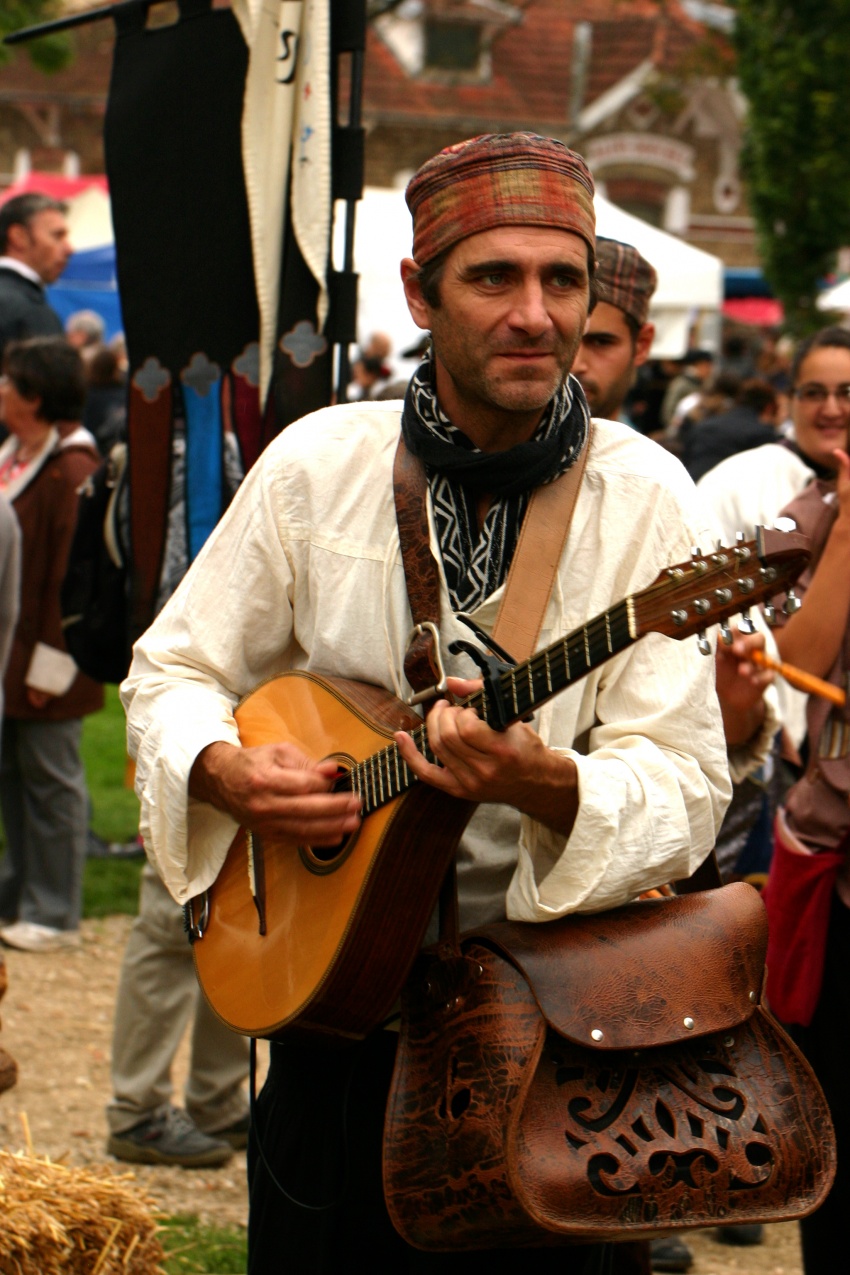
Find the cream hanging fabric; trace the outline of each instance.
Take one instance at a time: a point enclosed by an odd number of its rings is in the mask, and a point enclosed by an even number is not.
[[[290,214],[298,246],[320,288],[316,327],[320,332],[327,316],[327,279],[332,211],[331,186],[330,8],[330,0],[233,0],[233,9],[250,50],[242,128],[244,170],[250,216],[255,277],[260,316],[260,395],[263,402],[270,382],[275,343],[282,247],[286,218]],[[287,210],[287,187],[291,171],[292,208]]]

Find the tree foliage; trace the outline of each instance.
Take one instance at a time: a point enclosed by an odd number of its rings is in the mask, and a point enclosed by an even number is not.
[[[752,212],[756,222],[765,274],[784,304],[789,327],[801,334],[823,322],[814,305],[818,282],[832,268],[837,248],[850,243],[850,73],[848,69],[848,31],[850,27],[850,0],[736,0],[737,18],[735,36],[740,84],[749,104],[742,162]]]
[[[2,43],[3,37],[15,31],[57,18],[64,12],[61,0],[0,0],[0,66],[14,56],[22,56],[24,49],[35,64],[45,71],[52,72],[62,69],[69,61],[72,55],[72,43],[67,33],[54,33],[13,48]]]

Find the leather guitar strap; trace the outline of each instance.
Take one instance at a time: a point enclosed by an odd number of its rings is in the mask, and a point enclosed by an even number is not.
[[[415,634],[404,657],[404,674],[415,692],[424,691],[439,681],[434,633],[424,625],[438,626],[440,617],[439,584],[438,566],[431,552],[427,508],[428,488],[424,465],[410,453],[400,435],[394,461],[393,482],[397,524],[409,603],[413,620]]]
[[[592,422],[581,454],[566,473],[553,482],[535,490],[528,505],[493,631],[493,638],[519,662],[533,654],[570,525],[591,441]],[[415,691],[423,690],[438,681],[433,634],[422,626],[439,622],[439,578],[437,565],[431,552],[427,512],[427,481],[423,465],[410,454],[400,436],[395,458],[393,477],[397,521],[409,602],[415,627],[420,629],[405,654],[404,674]],[[440,940],[456,951],[459,940],[456,861],[453,857],[440,894]]]
[[[592,440],[593,425],[591,420],[584,448],[572,466],[556,480],[535,489],[531,497],[511,564],[492,635],[494,640],[519,663],[534,654],[557,570],[568,535]]]
[[[493,637],[518,663],[533,655],[558,566],[565,545],[592,438],[592,421],[584,447],[574,464],[556,480],[534,490],[526,512],[494,626]],[[427,511],[428,486],[423,464],[410,454],[400,435],[395,457],[393,479],[397,522],[410,607],[415,626],[439,623],[439,579],[437,565],[431,553]],[[404,672],[411,686],[418,692],[437,680],[433,635],[427,630],[418,634],[405,655]]]

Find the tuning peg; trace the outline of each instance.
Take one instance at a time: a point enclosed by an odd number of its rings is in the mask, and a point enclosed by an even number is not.
[[[763,610],[764,617],[766,622],[770,627],[774,627],[777,622],[775,607],[771,601],[765,603]]]
[[[738,531],[735,537],[736,545],[734,552],[736,557],[741,561],[747,560],[750,556],[750,551],[745,542],[745,533]]]
[[[732,645],[734,638],[730,627],[727,622],[721,622],[719,626],[720,635],[721,639],[725,645]]]
[[[751,617],[749,610],[747,609],[740,614],[738,624],[741,631],[746,634],[751,634],[756,632],[756,627]]]
[[[701,549],[697,544],[691,547],[692,566],[695,571],[702,574],[708,571],[708,563],[703,559]]]
[[[699,632],[697,645],[700,653],[705,656],[711,655],[712,649],[709,641],[704,630]]]
[[[786,615],[790,616],[797,612],[801,608],[802,604],[801,600],[797,596],[792,588],[787,594],[783,609]]]

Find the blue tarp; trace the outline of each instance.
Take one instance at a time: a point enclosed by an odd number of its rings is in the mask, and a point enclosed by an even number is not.
[[[724,271],[724,299],[729,299],[745,297],[774,298],[774,293],[759,267],[727,267]]]
[[[114,245],[74,252],[61,278],[47,289],[48,300],[64,322],[71,314],[84,309],[92,310],[101,315],[105,323],[107,340],[123,330],[123,326],[116,278]]]

